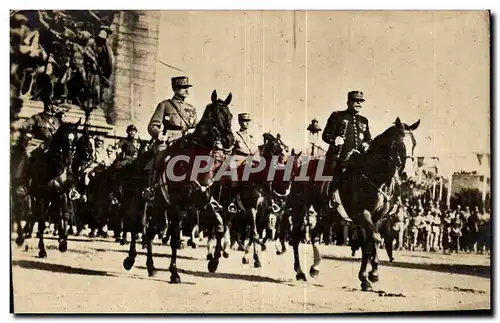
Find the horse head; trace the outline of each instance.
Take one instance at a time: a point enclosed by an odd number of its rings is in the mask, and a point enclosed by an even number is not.
[[[68,122],[62,123],[53,136],[48,150],[50,155],[53,157],[52,160],[61,165],[59,166],[67,166],[71,164],[76,143],[78,134],[78,128],[81,123],[81,119],[75,123]]]
[[[418,127],[420,123],[420,119],[410,126],[400,121],[399,116],[395,121],[393,126],[374,139],[368,151],[368,155],[377,156],[386,161],[393,170],[398,173],[400,179],[404,181],[409,180],[415,175],[414,162],[414,150],[416,146],[416,141],[413,133]]]
[[[275,137],[270,133],[264,133],[263,135],[264,143],[261,149],[261,154],[265,159],[269,159],[274,156],[278,156],[278,162],[285,164],[288,156],[288,147],[281,141],[280,134]]]
[[[232,98],[231,92],[224,101],[218,98],[216,90],[213,90],[211,97],[211,103],[207,105],[203,115],[194,132],[193,137],[198,144],[207,148],[214,148],[219,142],[224,150],[230,150],[234,145],[234,135],[232,132],[232,120],[233,116],[229,108]]]

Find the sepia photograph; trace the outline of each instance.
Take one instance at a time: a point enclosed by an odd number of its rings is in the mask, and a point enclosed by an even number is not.
[[[492,11],[484,10],[47,10],[9,10],[10,44],[10,118],[9,171],[10,290],[11,314],[264,314],[453,313],[492,314],[492,76]]]

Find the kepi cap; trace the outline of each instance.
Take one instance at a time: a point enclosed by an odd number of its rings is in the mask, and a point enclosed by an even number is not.
[[[171,79],[172,87],[183,88],[188,88],[193,86],[189,83],[189,78],[185,76],[181,76],[179,77],[174,77]]]
[[[239,114],[238,115],[238,120],[241,121],[250,121],[252,120],[249,113],[241,113]]]
[[[348,93],[348,100],[354,100],[365,101],[364,97],[363,96],[363,92],[361,91],[351,91],[349,92]]]

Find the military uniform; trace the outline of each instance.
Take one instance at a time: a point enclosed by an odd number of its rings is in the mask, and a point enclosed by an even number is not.
[[[248,156],[256,154],[258,152],[258,148],[255,142],[254,137],[250,134],[248,130],[241,129],[236,132],[234,148],[233,149],[233,154],[240,156]],[[246,121],[251,121],[250,115],[247,113],[243,113],[238,115],[239,122]]]
[[[354,151],[364,152],[365,148],[371,141],[371,136],[368,124],[368,120],[353,109],[349,109],[342,111],[336,111],[331,114],[328,120],[322,135],[322,140],[330,146],[326,155],[326,174],[333,175],[333,179],[329,185],[323,186],[333,193],[334,207],[346,222],[349,218],[342,205],[338,196],[337,188],[341,178],[342,172]],[[359,101],[364,102],[363,92],[357,91],[350,91],[348,94],[348,102]],[[366,224],[374,234],[373,238],[377,241],[381,241],[380,235],[371,220],[366,219]],[[336,143],[338,137],[343,138],[343,144]],[[329,195],[331,193],[325,192]]]
[[[168,136],[167,142],[171,142],[181,137],[184,132],[195,127],[197,122],[197,114],[196,109],[182,98],[176,95],[172,99],[168,99],[163,101],[158,104],[148,126],[148,131],[151,136],[156,139],[162,131],[162,125],[163,127],[163,133]],[[190,87],[188,77],[178,77],[172,79],[172,87],[179,86]]]
[[[140,145],[139,139],[133,138],[128,137],[124,139],[121,139],[118,145],[118,146],[121,150],[122,156],[121,154],[121,159],[123,160],[132,161],[136,159],[139,153]]]
[[[172,98],[163,101],[158,104],[148,125],[148,132],[154,139],[158,139],[159,134],[167,135],[166,143],[158,142],[155,148],[156,151],[154,159],[146,166],[147,171],[153,168],[160,169],[164,166],[164,161],[167,156],[166,145],[169,145],[181,137],[190,129],[195,129],[197,122],[197,110],[190,104],[186,102],[183,98],[175,94]],[[188,88],[193,86],[189,82],[188,77],[183,76],[171,78],[171,82],[174,92],[176,88]]]
[[[21,130],[21,136],[25,136],[29,134],[32,138],[27,142],[26,153],[21,159],[13,175],[14,178],[19,179],[25,176],[25,171],[29,169],[30,158],[31,156],[41,154],[49,146],[53,136],[61,124],[61,120],[56,116],[45,111],[32,116],[24,125]]]
[[[30,118],[23,127],[22,132],[32,134],[33,139],[28,147],[28,154],[32,151],[42,143],[43,143],[46,148],[50,143],[53,136],[61,124],[61,120],[55,116],[50,114],[46,112],[42,112],[35,115]]]
[[[368,121],[365,117],[359,114],[355,114],[348,110],[336,111],[331,114],[323,133],[322,138],[324,142],[330,145],[327,153],[328,165],[331,165],[333,161],[346,162],[355,149],[356,151],[363,152],[363,143],[370,144],[371,138]],[[355,99],[364,100],[362,92],[354,91],[348,92],[348,99]],[[340,147],[335,145],[335,139],[338,137],[344,137],[344,144]],[[343,132],[345,128],[345,135]]]

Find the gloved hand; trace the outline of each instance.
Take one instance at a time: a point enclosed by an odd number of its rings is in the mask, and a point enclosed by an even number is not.
[[[335,146],[343,145],[344,143],[344,139],[342,137],[338,136],[339,137],[336,137],[334,142]]]
[[[362,145],[364,152],[368,152],[367,151],[369,148],[369,144],[365,142],[362,144]]]

